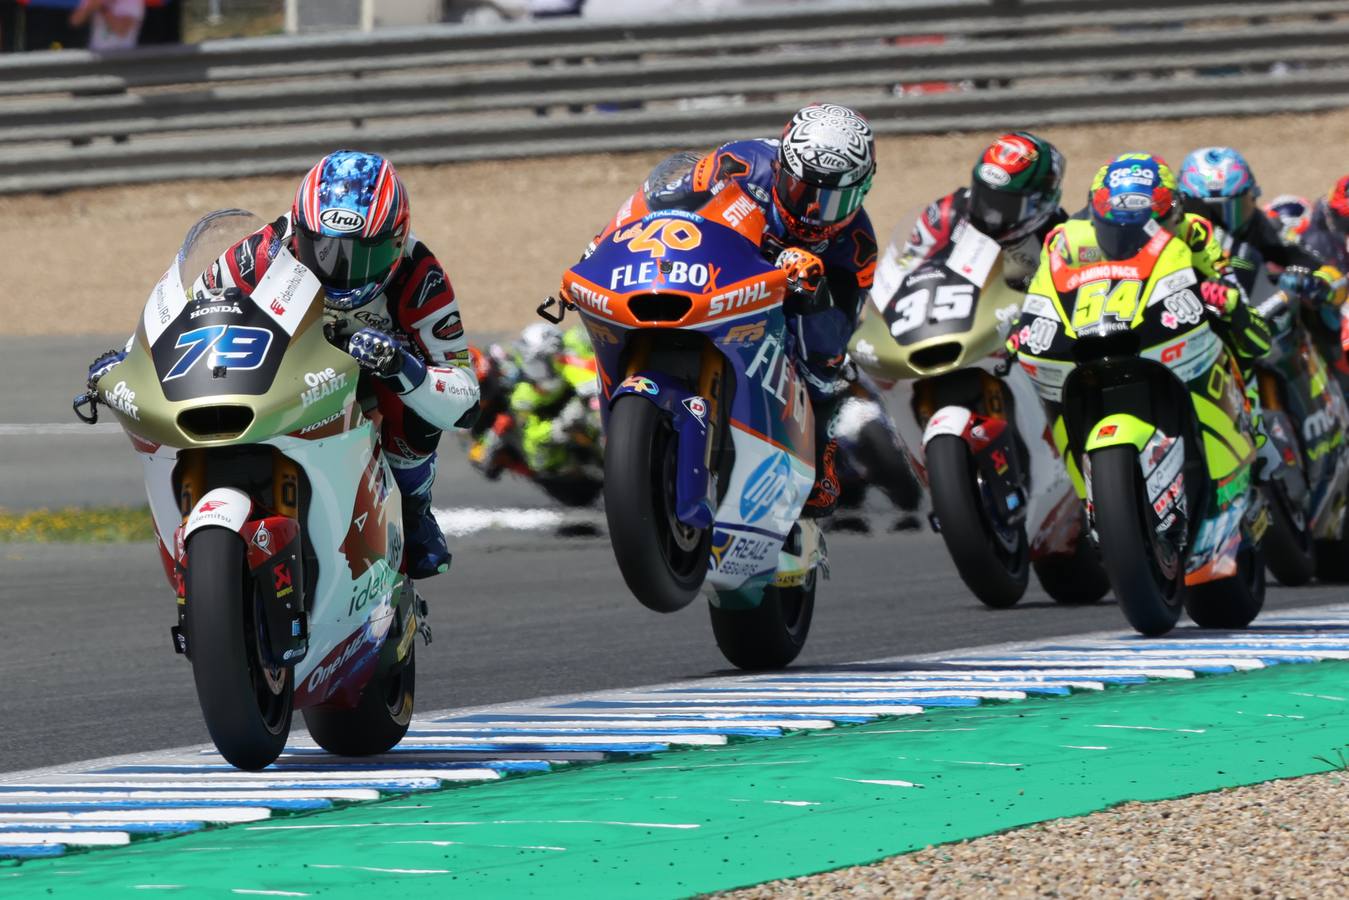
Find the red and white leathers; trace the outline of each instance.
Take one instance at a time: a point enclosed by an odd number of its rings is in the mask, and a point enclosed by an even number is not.
[[[383,419],[383,445],[404,493],[424,494],[434,477],[434,454],[442,430],[471,425],[478,411],[479,386],[471,365],[467,341],[454,291],[444,270],[426,245],[410,234],[402,260],[385,289],[367,304],[351,311],[325,310],[325,321],[333,326],[333,342],[345,350],[347,338],[362,328],[374,328],[390,336],[426,367],[425,374],[416,384],[406,372],[375,381],[378,403]],[[278,249],[291,238],[292,221],[287,214],[234,245],[202,276],[207,287],[252,289],[265,273]]]

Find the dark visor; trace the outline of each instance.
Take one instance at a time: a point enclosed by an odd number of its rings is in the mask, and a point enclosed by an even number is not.
[[[1021,194],[990,189],[976,181],[971,190],[970,199],[970,220],[985,234],[996,239],[1010,237],[1021,223],[1032,217],[1031,198]]]
[[[315,234],[299,227],[296,241],[299,261],[314,273],[325,287],[335,290],[353,290],[384,281],[404,250],[402,233],[373,238],[351,237],[338,237]]]
[[[851,187],[830,188],[813,185],[798,178],[784,168],[779,168],[775,190],[778,200],[793,217],[807,224],[828,226],[847,221],[861,206],[870,186],[870,177]]]
[[[1098,245],[1106,258],[1112,260],[1123,260],[1137,255],[1148,242],[1151,236],[1147,227],[1147,221],[1136,223],[1119,223],[1106,220],[1099,217],[1093,217],[1094,231]]]

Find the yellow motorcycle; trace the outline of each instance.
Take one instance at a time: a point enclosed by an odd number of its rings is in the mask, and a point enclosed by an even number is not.
[[[1263,606],[1265,583],[1260,540],[1269,520],[1261,493],[1252,488],[1251,467],[1255,453],[1250,411],[1240,370],[1213,327],[1212,316],[1202,302],[1189,246],[1152,222],[1150,239],[1133,258],[1102,261],[1090,221],[1070,221],[1049,242],[1012,339],[1021,369],[1032,379],[1054,418],[1053,433],[1079,496],[1085,500],[1113,590],[1129,623],[1142,634],[1159,635],[1173,628],[1182,608],[1202,627],[1241,628],[1253,620]]]

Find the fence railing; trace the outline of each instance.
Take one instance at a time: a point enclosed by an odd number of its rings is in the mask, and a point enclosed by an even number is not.
[[[1349,0],[1245,2],[1142,0],[1126,7],[1097,0],[885,0],[813,13],[799,7],[712,18],[623,23],[553,21],[486,28],[448,26],[384,32],[233,40],[101,55],[79,50],[0,57],[0,194],[189,177],[221,177],[299,171],[328,149],[353,145],[390,154],[404,163],[705,145],[734,137],[773,132],[804,101],[826,98],[853,104],[868,114],[879,133],[934,132],[1091,121],[1317,110],[1349,106]]]

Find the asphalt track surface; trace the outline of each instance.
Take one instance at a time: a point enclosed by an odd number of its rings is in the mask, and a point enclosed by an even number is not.
[[[169,645],[174,604],[152,544],[86,546],[0,545],[0,772],[206,741],[188,665]],[[418,709],[431,710],[726,674],[726,666],[713,641],[702,601],[675,615],[661,616],[641,608],[625,590],[605,537],[561,538],[548,531],[488,531],[458,539],[453,571],[421,585],[431,605],[436,641],[418,657]],[[796,668],[1123,627],[1123,617],[1113,603],[1074,608],[1057,606],[1035,587],[1010,611],[985,610],[959,582],[937,535],[885,530],[891,514],[878,510],[872,535],[835,534],[829,538],[833,576],[820,590],[812,634]],[[121,435],[27,437],[0,433],[0,506],[61,505],[65,503],[142,502],[139,466]],[[41,341],[0,340],[0,366],[8,388],[0,397],[0,424],[63,421],[84,362],[108,341],[79,339],[64,347]],[[543,496],[522,483],[489,484],[451,459],[456,456],[448,440],[436,505],[545,506]],[[1267,610],[1345,601],[1343,586],[1270,589]]]

